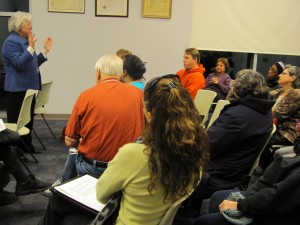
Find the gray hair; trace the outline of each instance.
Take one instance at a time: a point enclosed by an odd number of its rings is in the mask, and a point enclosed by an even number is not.
[[[123,72],[123,60],[119,57],[117,55],[111,54],[109,55],[105,55],[103,56],[96,62],[95,69],[100,71],[101,73],[102,74],[114,76],[121,76]]]
[[[22,12],[18,11],[15,13],[9,18],[8,23],[8,28],[9,32],[14,32],[12,31],[19,32],[21,27],[22,23],[26,21],[31,23],[32,17],[30,13]]]
[[[234,95],[240,98],[248,95],[249,96],[260,98],[268,98],[269,94],[269,90],[264,77],[258,72],[249,69],[245,69],[240,71],[239,71],[236,76],[236,80],[233,82],[232,91]]]
[[[298,88],[300,87],[300,69],[299,67],[288,64],[288,66],[287,64],[285,70],[288,70],[288,72],[290,76],[294,76],[296,77],[295,81],[291,84],[293,88],[297,89]]]

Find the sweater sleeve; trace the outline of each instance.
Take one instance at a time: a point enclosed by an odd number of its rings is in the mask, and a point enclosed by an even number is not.
[[[227,74],[222,75],[225,77],[221,80],[222,81],[218,83],[219,86],[223,93],[224,92],[226,94],[229,92],[231,79],[229,75]]]
[[[126,186],[139,172],[143,166],[147,166],[147,163],[145,163],[145,156],[147,155],[143,154],[144,144],[128,144],[120,148],[118,152],[112,161],[108,163],[108,167],[102,175],[97,181],[96,190],[97,199],[104,204],[108,202],[112,195],[117,192],[122,191]],[[137,149],[137,146],[142,147]]]
[[[66,127],[65,134],[68,138],[74,139],[74,141],[80,139],[80,117],[81,119],[80,112],[81,98],[82,94],[81,94],[76,101],[69,119],[68,123]]]
[[[22,44],[15,40],[10,39],[6,41],[4,46],[3,47],[3,54],[13,66],[17,69],[22,71],[27,69],[30,61],[33,60],[33,56],[31,55],[29,51],[25,50],[21,47]]]
[[[280,214],[292,211],[294,209],[299,206],[300,202],[300,195],[299,191],[296,187],[300,187],[300,171],[294,166],[289,165],[289,161],[293,161],[296,162],[298,169],[300,163],[299,158],[277,158],[269,167],[265,172],[265,173],[256,183],[251,186],[247,192],[246,198],[242,200],[238,201],[238,209],[245,213],[253,217],[263,215],[280,213]]]

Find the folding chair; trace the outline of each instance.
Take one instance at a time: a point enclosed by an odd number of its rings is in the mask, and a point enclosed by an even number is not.
[[[26,125],[30,122],[31,118],[31,107],[33,99],[35,96],[36,91],[30,89],[26,91],[26,94],[23,101],[19,115],[17,123],[4,123],[6,128],[14,131],[18,132],[19,135],[22,136],[26,135],[30,133],[30,130],[26,127],[24,126]],[[38,161],[26,144],[21,138],[21,140],[22,142],[28,152],[32,157],[37,164],[38,162]]]
[[[195,106],[199,113],[203,118],[202,124],[204,125],[208,117],[209,110],[217,94],[214,92],[213,91],[200,89],[197,93],[195,98],[194,101]]]
[[[168,210],[159,224],[160,225],[172,225],[174,218],[179,208],[182,203],[183,202],[192,194],[194,190],[192,190],[189,194],[184,196],[172,204],[170,208]]]
[[[265,149],[270,140],[272,136],[275,132],[276,131],[276,127],[273,123],[273,128],[270,134],[266,140],[262,148],[256,158],[250,170],[246,179],[240,187],[241,190],[245,190],[248,186],[250,180],[253,175],[253,174],[257,167],[258,166],[261,155]]]
[[[55,134],[54,133],[47,122],[44,116],[47,112],[47,110],[45,106],[49,101],[50,90],[52,85],[53,81],[49,81],[42,84],[42,88],[38,93],[36,100],[35,108],[34,110],[34,114],[37,115],[37,114],[41,115],[46,125],[54,138],[56,138]],[[46,148],[39,136],[37,134],[35,130],[33,128],[33,131],[41,145],[43,146],[44,150],[46,150]]]
[[[231,103],[227,100],[219,100],[217,103],[212,115],[210,120],[209,121],[209,125],[208,123],[207,129],[209,129],[209,128],[218,117],[219,117],[220,113],[224,107],[226,105]]]

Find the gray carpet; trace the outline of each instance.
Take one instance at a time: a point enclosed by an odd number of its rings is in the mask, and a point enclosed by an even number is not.
[[[44,181],[53,182],[60,177],[67,155],[67,148],[64,143],[60,138],[63,127],[66,125],[67,121],[62,121],[56,120],[48,121],[49,124],[57,138],[55,140],[53,137],[43,121],[44,120],[35,120],[34,128],[45,145],[47,149],[40,154],[34,154],[39,161],[39,164],[34,163],[30,155],[25,153],[26,157],[32,162],[25,163],[37,178]],[[36,225],[44,211],[49,199],[40,193],[25,196],[21,196],[17,202],[6,206],[0,206],[0,225]],[[16,183],[12,175],[11,177],[11,181],[5,189],[7,191],[14,192]],[[33,133],[33,143],[36,148],[42,149],[42,147],[37,140]]]

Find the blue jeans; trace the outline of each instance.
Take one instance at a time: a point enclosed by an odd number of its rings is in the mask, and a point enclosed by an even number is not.
[[[61,182],[64,182],[73,178],[77,176],[76,163],[77,154],[71,153],[69,151],[68,156],[66,162],[64,166],[64,167],[61,178]]]
[[[96,178],[98,178],[102,175],[106,168],[97,166],[95,161],[94,160],[94,165],[91,165],[84,161],[82,157],[82,154],[79,153],[77,156],[76,161],[76,169],[79,176],[81,176],[87,174],[88,174]]]

